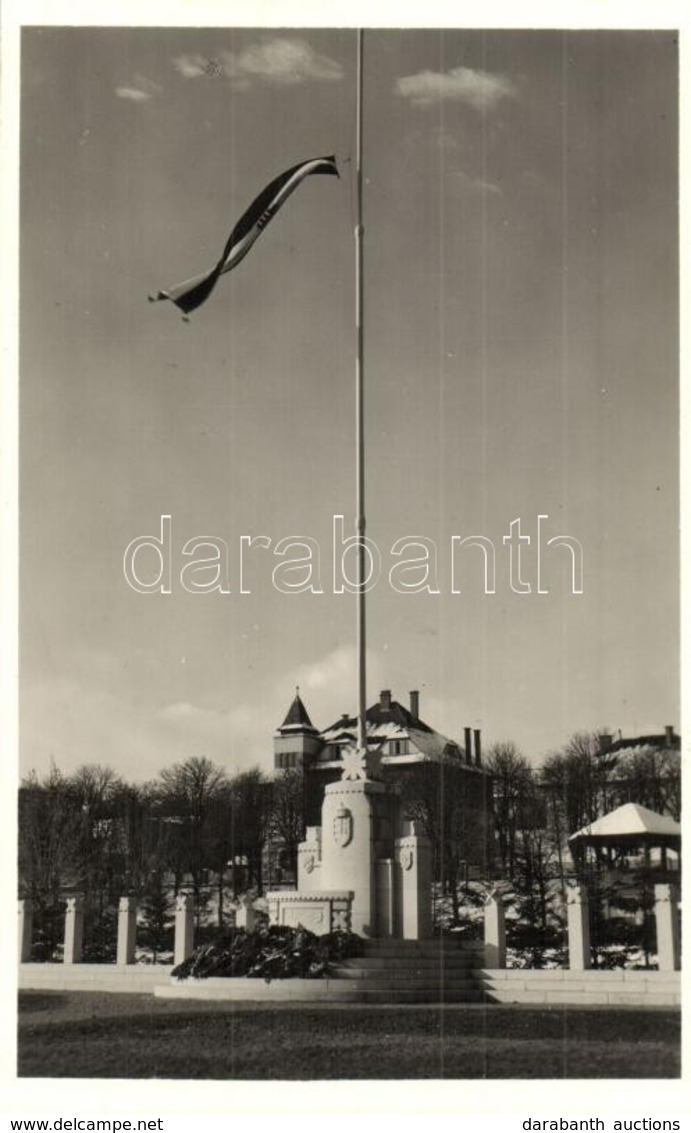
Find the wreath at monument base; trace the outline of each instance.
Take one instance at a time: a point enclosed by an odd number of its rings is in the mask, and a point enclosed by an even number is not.
[[[265,980],[297,978],[308,979],[321,978],[328,975],[330,965],[348,958],[362,955],[363,939],[351,932],[337,931],[319,937],[303,927],[271,926],[250,933],[241,928],[228,931],[214,941],[199,948],[187,959],[173,969],[171,975],[176,979],[220,977],[227,978],[260,978]]]

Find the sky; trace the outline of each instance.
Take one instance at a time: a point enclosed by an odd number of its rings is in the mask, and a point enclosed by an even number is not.
[[[354,420],[355,33],[351,29],[31,27],[22,32],[20,171],[20,772],[101,762],[131,780],[145,780],[187,756],[206,755],[230,771],[272,764],[272,737],[298,686],[318,728],[356,707],[354,596],[331,593],[333,515],[354,529]],[[382,552],[382,579],[368,597],[369,702],[385,687],[404,703],[419,688],[422,719],[453,738],[481,727],[484,745],[511,739],[536,764],[576,731],[605,730],[633,735],[679,725],[679,445],[677,37],[673,31],[388,30],[366,32],[364,89],[365,359],[367,531]],[[241,212],[272,178],[303,159],[336,154],[341,177],[308,177],[245,258],[186,324],[172,303],[149,304],[146,296],[212,266]],[[123,576],[123,554],[133,539],[160,535],[161,515],[171,515],[172,593],[137,594]],[[272,583],[276,542],[300,535],[319,541],[323,593],[280,593]],[[439,593],[398,593],[388,579],[394,542],[415,535],[435,542]],[[181,582],[186,541],[210,535],[228,544],[230,593],[188,593]],[[451,593],[451,537],[484,536],[496,549],[496,594],[485,594],[480,551],[467,547],[457,558],[461,593]],[[583,548],[583,594],[573,594],[568,549],[543,545],[538,593],[536,541],[540,514],[544,539],[567,535]],[[519,594],[504,538],[518,518],[524,536]],[[259,535],[273,544],[248,550],[240,594],[241,537]],[[142,551],[140,569],[155,574],[155,560]]]

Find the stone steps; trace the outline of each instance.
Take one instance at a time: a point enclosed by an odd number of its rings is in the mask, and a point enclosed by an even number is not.
[[[360,1002],[441,1003],[483,1002],[486,996],[474,973],[481,963],[481,948],[461,947],[459,943],[439,940],[421,941],[397,940],[372,940],[365,943],[363,956],[351,958],[330,966],[329,981],[349,988],[338,991],[338,996],[351,995]]]
[[[437,943],[399,941],[395,942],[385,941],[365,941],[363,955],[369,959],[380,959],[387,961],[404,962],[411,959],[419,959],[437,963],[462,962],[481,964],[484,953],[482,946],[441,945]]]
[[[482,988],[487,1002],[500,1003],[560,1004],[569,1005],[597,1005],[678,1006],[681,1002],[681,973],[624,970],[614,971],[569,971],[495,970],[485,969],[476,971],[478,986]]]
[[[445,980],[466,981],[476,979],[475,971],[472,967],[444,968],[432,966],[410,966],[388,965],[384,967],[371,967],[354,961],[346,964],[330,965],[329,972],[333,978],[354,979],[381,981],[391,978],[398,980],[422,980],[435,983]]]
[[[336,998],[341,1002],[354,1002],[366,1004],[426,1004],[431,1005],[449,1003],[486,1003],[484,992],[476,987],[459,989],[451,989],[446,987],[420,988],[416,987],[384,988],[352,988],[352,994],[348,994],[350,989],[339,990]]]
[[[468,971],[478,966],[477,961],[472,957],[433,959],[424,957],[384,958],[364,956],[340,961],[336,966],[340,968],[350,968],[357,967],[374,972],[394,969],[403,971],[412,972]]]
[[[483,945],[479,942],[467,942],[446,938],[435,938],[419,940],[390,938],[364,939],[364,948],[366,953],[387,953],[403,954],[414,953],[435,954],[444,953],[449,954],[474,953],[483,951]]]
[[[478,980],[474,969],[445,970],[433,969],[412,969],[393,967],[382,969],[373,969],[359,966],[333,965],[329,969],[329,978],[358,981],[383,986],[418,983],[427,986],[435,986],[441,983],[461,985],[470,984],[477,986]]]

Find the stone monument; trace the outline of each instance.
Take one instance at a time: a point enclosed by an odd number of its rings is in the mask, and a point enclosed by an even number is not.
[[[399,794],[378,779],[379,749],[364,752],[353,745],[342,749],[343,768],[341,780],[326,786],[321,815],[321,827],[308,827],[305,840],[298,848],[297,890],[268,892],[267,897],[271,922],[295,927],[300,925],[320,935],[337,930],[348,930],[367,938],[425,939],[432,936],[431,899],[431,855],[429,843],[403,815]]]

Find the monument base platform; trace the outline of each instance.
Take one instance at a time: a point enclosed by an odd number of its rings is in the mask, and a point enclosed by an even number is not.
[[[354,892],[347,890],[330,890],[296,891],[269,891],[266,896],[271,923],[295,928],[302,927],[319,936],[336,931],[347,931],[350,926],[350,907]]]
[[[301,1002],[395,1004],[479,1003],[484,1001],[484,994],[475,972],[481,963],[482,949],[479,945],[462,946],[457,943],[439,940],[411,941],[389,939],[365,941],[363,955],[332,964],[327,978],[274,980],[270,983],[257,979],[213,978],[202,980],[172,981],[156,986],[156,997],[216,1000],[235,1002]]]

